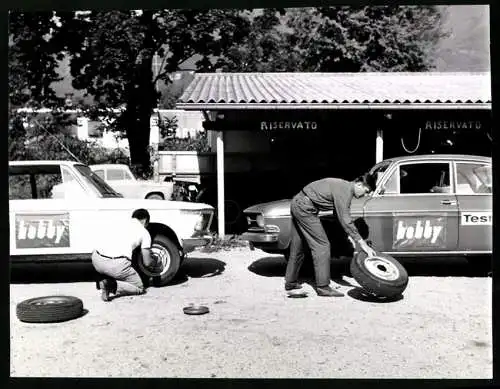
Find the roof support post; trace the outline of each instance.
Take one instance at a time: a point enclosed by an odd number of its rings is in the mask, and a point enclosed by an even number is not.
[[[383,131],[382,129],[378,129],[377,131],[376,140],[376,163],[378,163],[382,161],[383,159]]]
[[[225,209],[224,205],[225,201],[224,184],[224,142],[223,131],[218,130],[217,133],[216,149],[217,161],[217,191],[218,225],[218,234],[220,239],[225,239]]]

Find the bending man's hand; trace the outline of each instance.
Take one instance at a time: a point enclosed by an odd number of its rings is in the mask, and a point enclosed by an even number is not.
[[[358,242],[362,250],[366,253],[368,257],[372,257],[377,255],[376,254],[375,250],[368,245],[365,240],[360,240]]]

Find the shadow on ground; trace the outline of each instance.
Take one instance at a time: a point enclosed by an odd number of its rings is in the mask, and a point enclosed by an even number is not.
[[[97,273],[90,262],[76,262],[74,263],[52,264],[51,263],[33,264],[17,264],[11,267],[11,278],[10,283],[15,284],[57,283],[94,282],[98,277]],[[185,260],[176,276],[169,285],[181,284],[190,278],[213,277],[222,273],[225,269],[226,263],[212,258],[205,258],[199,259],[195,257],[190,257]]]
[[[487,277],[489,272],[484,265],[478,262],[469,261],[464,258],[437,258],[435,259],[408,259],[400,260],[410,276],[464,277]],[[286,269],[286,262],[282,256],[275,256],[271,257],[264,257],[252,263],[247,269],[258,275],[268,277],[284,277]],[[331,274],[335,283],[336,281],[336,276],[343,275],[350,276],[349,266],[351,261],[347,258],[343,258],[339,260],[332,260],[331,267]],[[314,276],[312,261],[306,259],[301,270],[301,277],[307,279]],[[346,281],[339,279],[337,283],[347,286]]]
[[[396,302],[401,300],[405,297],[401,294],[393,297],[387,298],[383,298],[374,296],[368,293],[363,289],[359,287],[355,287],[347,292],[348,296],[354,299],[365,302],[382,303],[387,303]]]
[[[183,263],[177,274],[169,285],[175,285],[184,283],[190,278],[208,278],[217,276],[223,273],[225,269],[226,263],[217,259],[209,258],[205,258],[188,257]]]

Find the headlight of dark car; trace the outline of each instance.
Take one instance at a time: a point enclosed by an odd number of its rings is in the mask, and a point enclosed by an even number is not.
[[[256,213],[249,213],[247,214],[247,218],[248,228],[250,229],[254,228],[263,229],[264,227],[264,217],[262,214]]]

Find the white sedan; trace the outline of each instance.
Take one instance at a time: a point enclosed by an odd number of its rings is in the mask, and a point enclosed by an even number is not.
[[[173,192],[173,182],[156,182],[149,180],[141,180],[136,178],[133,174],[128,165],[122,164],[97,164],[88,166],[94,172],[114,189],[125,197],[130,198],[171,200]]]
[[[9,211],[10,233],[10,256],[12,263],[56,261],[90,260],[93,244],[98,234],[111,231],[117,225],[130,218],[134,210],[140,208],[147,209],[151,216],[149,228],[153,241],[153,252],[158,259],[159,264],[155,270],[141,269],[157,285],[165,285],[174,277],[180,266],[185,253],[210,242],[212,238],[209,232],[214,210],[210,205],[197,203],[124,198],[108,185],[87,166],[80,163],[67,161],[11,161],[9,165]]]

